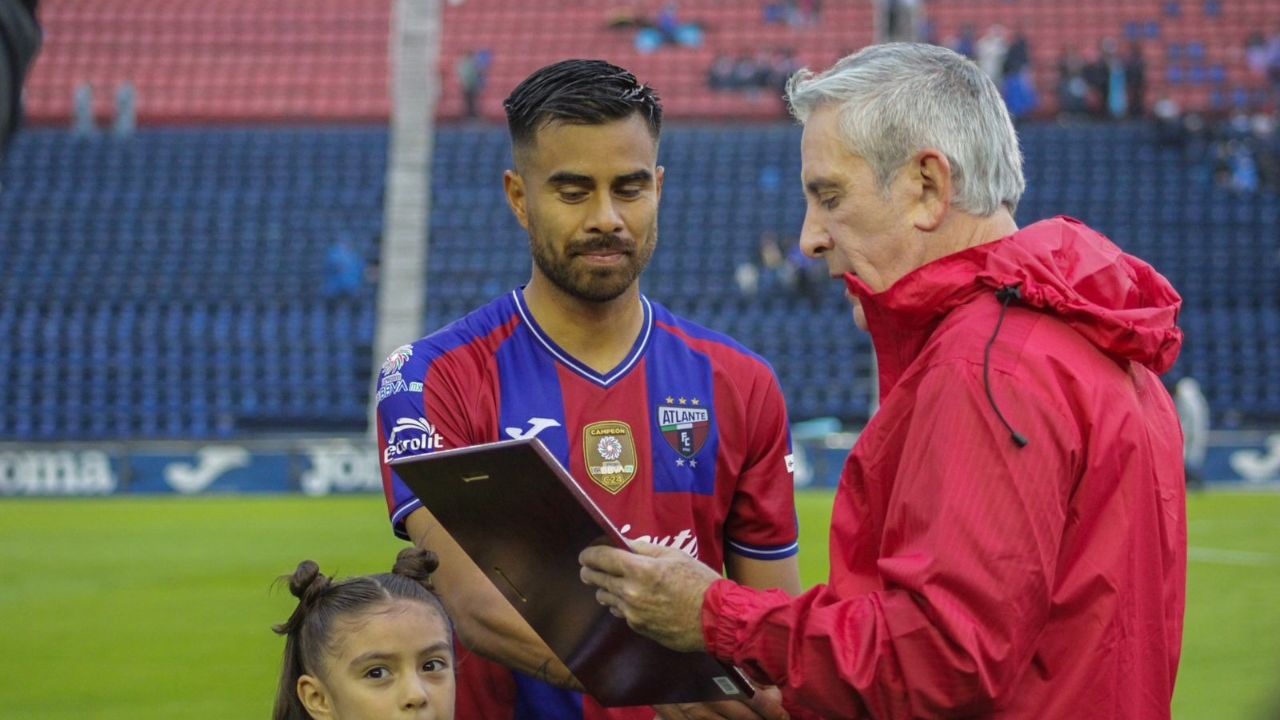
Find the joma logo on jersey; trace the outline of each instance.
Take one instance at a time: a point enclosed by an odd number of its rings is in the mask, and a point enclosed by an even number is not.
[[[658,423],[663,436],[671,447],[684,458],[691,458],[703,448],[710,430],[710,413],[708,409],[701,407],[663,405],[658,407]]]

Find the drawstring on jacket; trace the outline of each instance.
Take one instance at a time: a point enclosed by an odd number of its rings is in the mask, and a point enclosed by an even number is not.
[[[1020,449],[1027,446],[1029,441],[1026,437],[1014,430],[1003,415],[996,402],[992,393],[989,377],[990,357],[992,347],[1000,331],[1009,304],[1014,301],[1020,301],[1022,298],[1019,285],[1001,287],[996,293],[996,298],[1002,305],[994,331],[985,348],[983,369],[985,390],[989,403],[1000,421],[1009,432],[1012,440]]]

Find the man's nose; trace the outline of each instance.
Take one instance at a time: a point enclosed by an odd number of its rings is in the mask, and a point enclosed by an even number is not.
[[[588,232],[608,235],[620,233],[625,229],[616,200],[609,193],[600,193],[593,200],[587,228]]]
[[[800,236],[799,245],[806,256],[817,259],[821,259],[824,253],[831,249],[831,242],[829,234],[813,219],[811,211],[806,213]]]

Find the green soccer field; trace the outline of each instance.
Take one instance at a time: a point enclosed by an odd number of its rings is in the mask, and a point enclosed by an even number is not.
[[[305,557],[317,560],[325,572],[347,575],[386,570],[400,544],[388,532],[380,496],[337,498],[117,498],[86,500],[0,500],[0,719],[262,719],[269,715],[283,642],[268,630],[292,610],[291,596],[271,583]],[[1185,644],[1175,703],[1176,719],[1274,719],[1280,711],[1280,506],[1280,494],[1217,494],[1199,495],[1190,499],[1191,566]],[[831,494],[811,492],[799,496],[802,527],[802,570],[807,586],[824,580]]]

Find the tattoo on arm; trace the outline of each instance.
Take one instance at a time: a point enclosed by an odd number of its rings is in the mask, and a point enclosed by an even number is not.
[[[538,680],[559,687],[579,691],[583,691],[584,689],[577,679],[567,672],[562,676],[554,671],[552,667],[552,659],[545,659],[534,673],[534,677]]]

